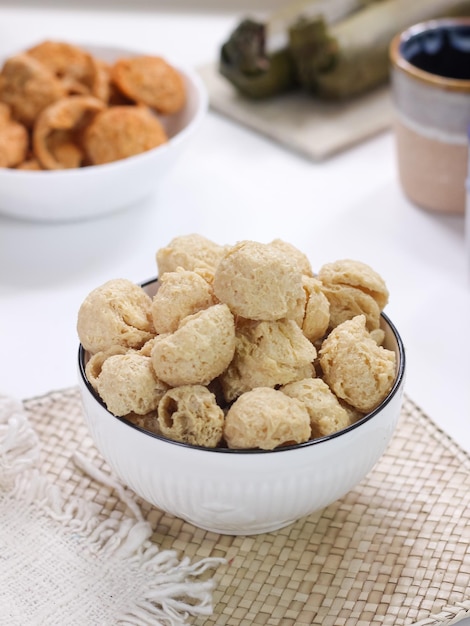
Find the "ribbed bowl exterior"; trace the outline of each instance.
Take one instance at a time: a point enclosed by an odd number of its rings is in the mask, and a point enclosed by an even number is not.
[[[79,379],[86,419],[92,436],[100,452],[122,481],[148,502],[165,511],[204,529],[224,534],[255,534],[276,530],[318,510],[337,500],[357,485],[371,469],[383,453],[393,433],[400,411],[403,389],[403,377],[386,404],[372,417],[336,436],[312,442],[306,445],[270,452],[235,453],[205,450],[182,445],[152,436],[111,415],[92,394],[81,375]]]

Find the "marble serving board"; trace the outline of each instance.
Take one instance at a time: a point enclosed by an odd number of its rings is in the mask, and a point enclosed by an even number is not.
[[[215,63],[198,69],[208,91],[211,109],[225,116],[314,161],[321,161],[390,128],[392,123],[392,105],[390,89],[386,86],[347,102],[335,103],[321,101],[310,95],[299,92],[293,92],[263,101],[253,101],[244,97],[219,73]]]

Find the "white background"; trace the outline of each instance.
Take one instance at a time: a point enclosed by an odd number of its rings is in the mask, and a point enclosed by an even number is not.
[[[89,291],[111,278],[124,277],[139,282],[156,274],[155,251],[177,235],[198,232],[222,244],[248,238],[266,242],[280,236],[308,254],[314,269],[327,262],[348,256],[370,263],[385,279],[391,295],[386,311],[401,333],[407,349],[407,394],[446,432],[470,452],[469,332],[470,308],[469,252],[465,245],[463,216],[446,216],[428,213],[410,204],[403,195],[397,180],[393,136],[387,132],[319,165],[313,163],[220,116],[210,112],[187,152],[151,199],[131,209],[102,219],[72,224],[36,224],[0,217],[0,393],[26,398],[75,385],[78,341],[75,328],[78,308]],[[239,13],[204,11],[188,13],[182,8],[172,13],[161,9],[172,4],[135,3],[133,10],[123,10],[124,3],[114,2],[114,11],[95,3],[82,3],[83,10],[61,3],[0,3],[0,53],[5,54],[47,38],[134,48],[151,53],[163,53],[172,61],[196,67],[216,60],[220,45],[237,22]]]

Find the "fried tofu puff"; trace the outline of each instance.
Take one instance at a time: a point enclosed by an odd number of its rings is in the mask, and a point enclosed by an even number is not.
[[[101,370],[96,378],[96,389],[110,412],[118,416],[125,416],[130,413],[138,415],[144,415],[157,409],[160,401],[169,387],[157,378],[153,369],[150,357],[144,356],[131,352],[112,355],[105,359],[101,366]]]
[[[174,67],[170,65],[161,57],[142,55],[132,58],[121,59],[115,62],[111,69],[111,80],[123,94],[135,102],[144,104],[154,109],[159,113],[165,115],[174,114],[182,109],[186,101],[186,90],[182,76]]]
[[[274,321],[286,317],[298,308],[298,304],[305,302],[305,294],[302,287],[302,274],[297,265],[290,256],[273,246],[252,241],[242,241],[228,249],[217,266],[214,277],[214,293],[219,300],[227,304],[235,315],[252,320]]]
[[[209,276],[213,274],[224,253],[224,247],[199,234],[188,234],[173,238],[168,245],[159,249],[156,254],[156,262],[160,279],[167,272],[172,272],[180,268],[187,270],[205,270]]]
[[[175,332],[156,336],[151,353],[152,361],[157,377],[172,386],[199,384],[206,385],[225,371],[233,357],[235,349],[235,325],[233,315],[225,304],[216,304],[195,314],[184,318]]]
[[[323,265],[320,269],[317,278],[322,282],[322,289],[330,303],[330,328],[334,328],[340,323],[357,315],[365,314],[369,331],[380,327],[380,313],[388,302],[389,293],[385,283],[379,274],[368,265],[360,261],[345,259]]]
[[[224,421],[224,412],[218,405],[215,396],[203,385],[184,385],[168,390],[163,396],[158,407],[158,420],[161,434],[173,440],[210,448],[218,446],[222,438]]]
[[[159,281],[159,289],[153,298],[151,311],[155,329],[158,334],[174,332],[185,317],[194,314],[215,304],[215,300],[212,287],[201,275],[193,271],[180,269],[176,271],[164,273]]]
[[[304,253],[292,244],[283,240],[278,238],[271,241],[269,245],[273,246],[285,254],[291,257],[292,261],[296,264],[301,273],[307,276],[314,276],[313,271],[309,260],[305,253]]]
[[[94,289],[85,299],[79,309],[77,323],[77,330],[80,341],[84,348],[93,354],[102,351],[110,350],[115,345],[138,349],[155,336],[151,313],[151,298],[137,285],[126,279],[113,279]]]
[[[108,357],[115,355],[123,355],[127,353],[128,349],[126,346],[114,345],[104,351],[100,351],[92,354],[86,363],[85,368],[85,372],[88,380],[94,389],[98,392],[97,384],[98,378],[101,372],[103,364]]]
[[[63,98],[45,108],[38,117],[33,132],[33,151],[43,167],[50,170],[66,169],[70,167],[76,167],[81,162],[83,153],[77,137],[80,132],[97,113],[104,109],[105,105],[102,101],[91,96],[80,96],[76,95]]]
[[[312,438],[322,437],[338,431],[344,428],[350,424],[350,418],[348,413],[345,408],[341,405],[338,399],[325,382],[319,378],[308,378],[303,380],[294,382],[281,387],[280,390],[290,397],[296,398],[304,405],[308,412],[310,417],[311,434]]]
[[[25,53],[21,53],[7,59],[4,64],[0,76],[0,99],[11,107],[12,117],[28,128],[32,128],[39,114],[48,106],[66,96],[66,90],[60,80],[46,67],[36,59]]]
[[[395,353],[378,345],[366,328],[366,315],[359,315],[342,323],[332,330],[328,336],[323,342],[319,352],[320,362],[325,381],[338,398],[342,399],[353,407],[364,413],[368,413],[378,406],[391,390],[396,374],[396,358]]]
[[[286,314],[286,318],[293,319],[302,327],[307,313],[306,309],[308,300],[308,290],[305,286],[313,275],[313,271],[310,262],[305,254],[293,245],[281,239],[275,239],[268,244],[289,257],[291,261],[295,264],[302,275],[302,280],[304,288],[305,296],[303,300],[299,298],[293,301],[293,306]]]
[[[83,144],[89,160],[92,165],[96,165],[108,163],[143,153],[167,142],[168,137],[161,123],[153,113],[145,106],[114,106],[100,111],[88,125],[83,134]]]
[[[330,304],[328,299],[322,290],[322,285],[320,281],[310,276],[304,275],[302,279],[303,287],[306,294],[306,302],[301,327],[305,336],[313,343],[322,338],[327,332],[330,322]]]
[[[224,437],[229,448],[238,449],[250,449],[257,448],[265,450],[272,450],[280,446],[301,443],[309,440],[311,434],[310,419],[307,409],[297,399],[289,397],[280,391],[267,387],[260,387],[247,392],[240,396],[229,409],[225,418]]]
[[[29,139],[28,132],[25,126],[10,118],[10,108],[5,104],[0,102],[0,167],[14,167],[22,163],[26,158],[29,147]]]
[[[130,413],[125,416],[125,419],[132,424],[142,429],[156,434],[161,435],[160,427],[158,421],[158,416],[156,410],[148,413],[144,415],[139,415],[135,413]]]
[[[225,399],[228,403],[255,387],[273,387],[309,377],[314,375],[313,362],[317,354],[316,349],[304,335],[298,325],[292,319],[267,322],[244,321],[237,324],[236,333],[236,345],[233,359],[221,376],[220,381]]]

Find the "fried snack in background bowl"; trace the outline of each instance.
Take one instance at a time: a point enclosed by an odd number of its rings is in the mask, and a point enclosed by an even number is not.
[[[129,207],[148,196],[165,180],[166,174],[174,165],[207,111],[208,101],[206,90],[196,72],[189,68],[178,67],[159,56],[149,57],[138,52],[116,48],[47,41],[8,56],[3,62],[0,77],[0,101],[6,116],[24,130],[5,128],[0,114],[0,133],[8,134],[8,150],[0,152],[0,212],[11,216],[41,221],[71,221],[90,218]],[[161,113],[142,100],[134,100],[112,81],[112,66],[125,60],[143,58],[158,59],[171,69],[174,105],[171,113]],[[80,116],[78,109],[87,99],[90,104]],[[28,138],[26,150],[21,142],[20,134]]]
[[[170,115],[178,112],[184,106],[185,96],[185,88],[180,73],[162,58],[145,55],[138,57],[118,60],[112,67],[110,71],[111,80],[120,92],[132,101],[144,104],[163,115]]]
[[[145,152],[166,142],[169,138],[158,116],[178,114],[186,104],[186,87],[181,73],[161,57],[144,55],[131,58],[121,58],[109,63],[101,60],[81,47],[64,42],[45,41],[17,55],[7,58],[0,73],[0,101],[9,108],[11,119],[25,126],[30,135],[30,149],[42,169],[62,169],[107,163]],[[59,159],[51,156],[46,140],[53,131],[68,131],[66,142],[83,156],[78,159]]]
[[[33,128],[31,145],[34,157],[39,161],[42,169],[51,170],[71,169],[82,166],[86,160],[86,146],[76,138],[83,127],[87,127],[96,114],[105,109],[105,103],[99,99],[89,95],[73,95],[61,98],[41,111],[35,121]]]
[[[23,52],[5,59],[0,76],[0,100],[10,108],[11,117],[29,129],[33,127],[38,116],[47,106],[68,95],[66,89],[60,80],[46,67],[37,60]]]
[[[94,69],[91,55],[77,46],[66,42],[46,40],[29,48],[26,53],[42,64],[57,77],[68,91],[79,93],[88,93],[96,96],[97,94],[93,92]]]
[[[20,123],[12,119],[10,109],[6,104],[0,102],[0,168],[11,167],[15,167],[24,162],[28,153],[28,134],[26,128]]]
[[[162,124],[151,112],[146,106],[140,106],[120,105],[105,109],[98,112],[87,126],[83,132],[83,142],[84,150],[91,165],[99,165],[116,161],[136,155],[158,147],[169,140]]]

